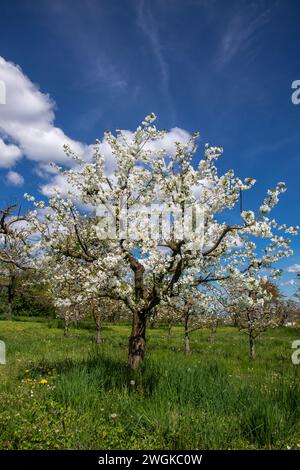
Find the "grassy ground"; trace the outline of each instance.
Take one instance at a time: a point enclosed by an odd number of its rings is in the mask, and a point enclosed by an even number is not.
[[[270,331],[259,340],[257,347],[257,360],[249,363],[246,337],[230,327],[219,329],[214,343],[208,343],[208,331],[195,332],[192,337],[192,355],[185,358],[182,351],[182,330],[176,327],[170,340],[163,329],[148,330],[147,359],[142,371],[134,375],[126,369],[128,326],[106,326],[103,334],[105,343],[97,348],[93,342],[94,335],[91,329],[73,329],[69,338],[64,338],[56,322],[10,322],[0,321],[0,339],[5,341],[7,346],[7,365],[0,365],[0,449],[210,449],[300,448],[300,367],[291,363],[291,341],[300,338],[300,329],[286,328]]]

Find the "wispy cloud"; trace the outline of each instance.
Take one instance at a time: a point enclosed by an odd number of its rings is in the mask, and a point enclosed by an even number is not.
[[[154,18],[153,12],[150,6],[150,2],[145,2],[144,0],[140,0],[138,4],[138,24],[141,29],[147,38],[151,47],[152,52],[159,68],[161,79],[161,84],[162,90],[174,119],[175,113],[170,91],[170,77],[169,68],[164,52],[159,30],[159,24],[156,18]]]
[[[113,93],[118,92],[126,92],[128,84],[128,71],[126,70],[126,62],[120,61],[118,56],[116,56],[107,36],[107,26],[105,23],[106,14],[110,3],[100,2],[96,0],[88,0],[80,9],[76,8],[70,9],[68,2],[63,2],[57,1],[49,2],[45,11],[52,20],[51,25],[62,38],[62,42],[63,46],[72,52],[72,56],[73,64],[80,64],[74,82],[75,88],[88,88],[92,91],[98,91],[108,90]]]
[[[294,264],[290,266],[286,269],[288,271],[286,272],[293,273],[300,273],[300,264],[296,264],[298,263]]]
[[[251,11],[248,9],[241,10],[240,6],[238,12],[232,15],[221,38],[221,42],[216,61],[216,65],[221,68],[229,65],[236,56],[242,53],[245,55],[247,53],[248,57],[255,54],[255,50],[258,46],[257,36],[259,33],[269,21],[271,16],[272,11],[271,8],[266,9],[253,13],[253,4],[251,4]]]
[[[123,91],[127,88],[128,82],[126,76],[126,72],[120,68],[117,64],[111,61],[103,52],[95,54],[95,58],[92,60],[93,66],[88,68],[84,77],[81,77],[80,83],[78,83],[78,86],[84,88],[92,88],[101,86],[103,89],[103,86],[109,88],[113,91]]]
[[[254,158],[259,156],[263,154],[267,154],[276,152],[295,142],[299,141],[299,133],[295,133],[295,134],[270,142],[260,144],[256,142],[254,147],[245,152],[245,156],[249,158]]]

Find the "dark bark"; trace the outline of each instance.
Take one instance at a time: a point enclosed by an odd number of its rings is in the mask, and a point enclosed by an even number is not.
[[[146,325],[147,317],[146,312],[142,311],[133,312],[132,321],[132,329],[131,334],[129,339],[128,360],[128,364],[131,369],[136,369],[140,366],[143,361],[145,352],[146,334]]]
[[[136,309],[132,311],[132,328],[129,340],[128,355],[128,364],[130,368],[137,369],[143,361],[145,353],[146,333],[146,323],[148,318],[160,301],[159,293],[157,288],[157,284],[155,282],[152,291],[147,297],[146,304],[148,306],[140,308],[140,303],[145,300],[144,276],[145,268],[130,252],[125,250],[123,246],[123,240],[121,240],[121,246],[129,262],[131,268],[134,274],[135,296],[135,301]]]
[[[144,309],[137,309],[132,312],[132,327],[131,334],[129,338],[128,355],[128,364],[131,369],[137,369],[143,361],[145,352],[146,334],[146,328],[147,314],[150,313],[151,309],[155,307],[155,302],[148,310]],[[136,306],[144,297],[144,274],[145,268],[131,253],[127,252],[126,255],[129,261],[132,270],[134,274],[135,294]]]

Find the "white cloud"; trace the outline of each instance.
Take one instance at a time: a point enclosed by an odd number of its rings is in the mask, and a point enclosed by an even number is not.
[[[292,273],[300,273],[300,264],[294,264],[292,265],[287,268],[287,272]]]
[[[168,155],[172,155],[176,150],[175,142],[186,143],[190,140],[191,134],[184,130],[176,127],[167,132],[162,139],[155,140],[148,142],[144,149],[148,150],[157,151],[161,149],[164,149]],[[40,189],[43,194],[48,197],[54,194],[58,190],[60,194],[67,195],[69,191],[74,192],[74,191],[63,175],[59,174],[55,174],[49,183],[41,185]],[[112,176],[116,166],[115,159],[111,151],[111,148],[104,137],[99,146],[105,160],[105,169],[107,176],[113,177]],[[52,167],[44,164],[40,164],[37,170],[38,175],[44,177],[51,173],[55,173],[57,171]],[[122,133],[129,144],[133,137],[133,132],[128,130],[123,130]],[[85,155],[88,155],[86,159],[89,160],[92,154],[92,148],[91,145]]]
[[[41,178],[46,179],[50,178],[49,177],[49,175],[54,175],[58,173],[58,169],[50,163],[39,163],[35,168],[34,170],[35,174]]]
[[[171,128],[169,132],[167,132],[163,138],[150,142],[146,148],[152,149],[155,151],[162,149],[166,150],[167,154],[170,155],[174,154],[176,150],[175,142],[179,142],[183,144],[187,143],[191,139],[191,134],[185,130],[177,127],[173,127],[175,128]]]
[[[21,157],[25,156],[29,159],[37,162],[36,171],[37,175],[48,180],[46,184],[41,185],[40,189],[43,194],[49,196],[58,188],[62,194],[66,194],[70,188],[64,177],[56,172],[56,170],[50,167],[48,163],[53,162],[74,167],[72,161],[64,154],[63,145],[68,144],[74,153],[88,161],[92,158],[92,147],[69,138],[62,130],[54,125],[55,113],[55,104],[48,94],[42,93],[36,85],[24,74],[19,66],[0,57],[0,78],[6,85],[6,104],[1,108],[0,123],[0,167],[12,168]],[[158,150],[164,148],[168,154],[175,153],[175,141],[186,142],[191,138],[189,132],[176,127],[166,133],[165,138],[148,143],[148,149]],[[106,161],[106,172],[111,175],[115,167],[115,162],[109,146],[104,138],[100,146]],[[129,141],[132,136],[132,131],[124,131]],[[17,181],[15,177],[10,177]]]
[[[31,82],[18,66],[0,57],[0,79],[5,83],[6,89],[6,105],[1,106],[0,125],[0,136],[7,136],[16,144],[14,148],[6,149],[6,153],[0,153],[0,166],[10,167],[14,165],[17,159],[23,154],[29,159],[41,162],[48,162],[52,161],[60,163],[65,163],[69,161],[63,151],[63,144],[69,144],[74,152],[82,156],[87,151],[88,146],[72,139],[65,135],[63,131],[54,125],[54,120],[55,116],[54,112],[55,104],[48,95],[41,92],[36,85]],[[10,160],[6,155],[9,151],[13,154]]]
[[[56,194],[56,192],[60,193],[61,196],[65,196],[69,193],[67,192],[73,192],[74,194],[74,189],[68,182],[65,177],[61,174],[58,174],[53,177],[49,183],[40,186],[40,190],[42,194],[48,197],[52,196],[52,195]]]
[[[16,161],[21,158],[22,154],[21,150],[15,145],[13,144],[6,144],[0,136],[0,168],[9,168],[15,165]]]
[[[14,186],[22,186],[24,183],[24,178],[20,173],[13,171],[9,171],[6,176],[6,182]]]

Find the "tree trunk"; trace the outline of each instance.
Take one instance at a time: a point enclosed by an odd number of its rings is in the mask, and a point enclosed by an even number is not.
[[[9,297],[8,301],[7,314],[6,316],[8,321],[12,321],[13,317],[13,306],[12,301]]]
[[[208,337],[208,341],[211,343],[215,341],[216,334],[217,330],[217,327],[218,326],[214,325],[210,328],[210,332]]]
[[[99,318],[100,317],[95,316],[96,332],[96,344],[100,344],[102,343],[101,330],[101,322]]]
[[[137,311],[133,313],[132,322],[132,327],[131,334],[129,340],[128,364],[131,369],[136,369],[140,366],[143,361],[145,352],[145,346],[146,340],[145,336],[146,332],[146,315],[144,311]]]
[[[171,335],[171,330],[173,325],[172,322],[169,322],[168,327],[168,336],[170,339]]]
[[[64,325],[64,336],[67,337],[69,336],[69,321],[67,320],[65,320]]]
[[[185,319],[184,337],[184,352],[186,355],[190,354],[191,350],[190,349],[190,339],[188,325],[188,319],[189,318]]]
[[[255,341],[253,336],[252,333],[250,333],[249,338],[249,356],[251,360],[254,360],[255,358]]]
[[[12,275],[11,275],[9,280],[8,291],[8,299],[7,316],[7,320],[11,321],[13,318],[13,305],[14,295],[15,281],[15,277]]]
[[[213,343],[215,339],[216,331],[213,331],[211,330],[208,337],[208,342]]]

